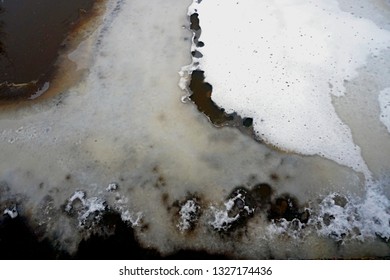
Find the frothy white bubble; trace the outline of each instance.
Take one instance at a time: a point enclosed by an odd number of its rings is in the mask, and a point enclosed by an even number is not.
[[[375,55],[390,45],[390,32],[383,30],[367,19],[357,17],[340,9],[337,0],[324,1],[280,0],[270,2],[250,0],[246,1],[215,1],[195,1],[188,11],[198,13],[202,30],[200,41],[205,43],[205,47],[199,48],[203,55],[199,60],[201,69],[205,71],[206,81],[213,85],[212,99],[229,113],[236,112],[244,117],[254,117],[254,129],[258,137],[281,149],[308,155],[319,155],[350,167],[370,178],[370,172],[361,155],[360,149],[354,142],[350,129],[338,116],[333,106],[331,96],[342,96],[345,92],[344,81],[355,78],[358,74],[357,70],[365,65],[368,56]]]
[[[176,226],[180,229],[179,230],[183,232],[189,230],[191,227],[192,223],[196,222],[197,218],[200,208],[196,201],[192,200],[188,200],[185,204],[183,204],[179,212],[180,216],[180,220],[178,225]]]
[[[121,212],[121,217],[122,221],[130,223],[132,227],[140,226],[142,222],[143,213],[142,212],[132,213],[128,210],[124,210],[126,211]]]
[[[237,195],[231,198],[224,202],[224,209],[220,209],[214,206],[211,206],[210,209],[211,210],[213,219],[209,223],[212,227],[214,229],[218,231],[226,231],[230,229],[236,221],[237,221],[241,218],[243,213],[246,215],[251,215],[254,213],[255,209],[245,205],[245,197],[242,193],[237,193]],[[237,203],[241,204],[242,211],[236,212],[238,211],[232,211],[236,204]]]
[[[74,204],[79,202],[81,205],[80,209],[76,209],[77,214],[80,227],[88,227],[98,222],[102,218],[101,214],[107,209],[107,205],[105,200],[99,197],[95,197],[87,198],[85,192],[81,191],[76,191],[69,199],[67,204],[65,207],[65,211],[69,213],[74,209]]]
[[[321,224],[318,233],[327,236],[331,236],[339,240],[346,238],[358,239],[363,241],[367,238],[374,238],[378,236],[387,240],[390,240],[390,202],[388,198],[384,196],[380,188],[376,187],[369,187],[366,194],[363,198],[350,197],[344,206],[336,203],[337,194],[332,194],[326,197],[321,203],[317,222]]]

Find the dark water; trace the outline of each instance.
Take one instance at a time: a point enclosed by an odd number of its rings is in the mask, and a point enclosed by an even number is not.
[[[71,256],[66,252],[57,248],[49,240],[39,238],[32,228],[29,225],[28,219],[19,216],[18,218],[12,219],[6,216],[0,217],[0,260],[7,260],[44,259],[48,260],[57,259],[79,259],[108,260],[131,259],[227,259],[229,256],[215,254],[210,254],[204,251],[182,250],[167,256],[162,256],[155,250],[142,248],[135,238],[132,228],[124,223],[121,219],[119,214],[113,212],[105,215],[101,225],[102,229],[109,231],[113,231],[113,235],[107,236],[93,235],[88,239],[81,242],[78,247],[77,253]]]
[[[64,40],[69,31],[73,28],[82,17],[90,11],[95,0],[4,0],[0,2],[0,98],[7,98],[25,94],[29,91],[33,91],[44,83],[48,81],[60,49],[65,48]]]

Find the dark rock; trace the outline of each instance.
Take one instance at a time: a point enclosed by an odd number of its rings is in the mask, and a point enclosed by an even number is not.
[[[195,13],[190,16],[190,23],[191,21],[190,29],[195,30],[193,31],[197,31],[200,30],[199,19],[198,15],[199,14]]]
[[[250,190],[251,196],[254,200],[257,207],[261,209],[267,209],[270,207],[271,197],[273,193],[273,191],[270,185],[266,183],[262,183],[256,185]]]
[[[246,127],[251,127],[253,124],[253,119],[251,118],[243,118],[243,125]]]
[[[285,219],[289,221],[296,219],[303,223],[307,223],[309,219],[310,213],[306,210],[301,210],[296,199],[291,197],[288,195],[283,195],[277,198],[276,198],[274,202],[272,203],[270,208],[268,212],[268,220],[276,220]]]

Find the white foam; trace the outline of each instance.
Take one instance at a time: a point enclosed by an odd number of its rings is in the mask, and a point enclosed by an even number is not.
[[[100,197],[96,197],[86,198],[86,193],[82,191],[76,191],[69,199],[64,211],[69,212],[74,208],[73,205],[76,201],[80,201],[81,205],[81,209],[77,209],[77,212],[79,224],[80,227],[91,226],[89,225],[94,224],[101,219],[101,215],[107,208],[106,201]]]
[[[231,227],[232,223],[236,221],[240,217],[237,213],[234,217],[230,217],[229,214],[228,209],[222,210],[218,209],[214,207],[211,207],[211,209],[214,215],[213,214],[214,218],[210,223],[210,224],[215,230],[222,231],[220,230],[226,231]]]
[[[254,129],[258,137],[281,149],[308,155],[319,155],[350,167],[370,178],[370,173],[361,155],[360,148],[354,144],[350,128],[338,117],[332,104],[331,96],[342,96],[345,91],[343,81],[355,78],[359,68],[365,65],[367,56],[376,55],[390,45],[390,32],[381,29],[370,20],[356,17],[340,9],[336,0],[307,1],[295,0],[258,1],[254,0],[240,1],[226,0],[200,1],[195,0],[188,12],[198,12],[202,31],[200,39],[206,45],[198,50],[204,55],[199,60],[201,69],[205,71],[206,81],[213,85],[212,99],[229,113],[236,112],[243,117],[254,117]]]
[[[124,210],[126,211],[121,211],[121,217],[122,221],[130,223],[132,227],[140,226],[142,221],[143,214],[142,212],[132,213],[128,210]]]
[[[387,89],[382,90],[379,95],[378,98],[381,111],[380,114],[380,119],[381,121],[386,127],[390,134],[390,88],[385,88]]]
[[[111,192],[116,191],[118,188],[118,184],[114,182],[112,183],[111,183],[107,186],[106,191]]]
[[[219,209],[213,206],[210,207],[211,213],[212,211],[213,220],[208,223],[216,230],[219,231],[226,231],[232,227],[233,223],[237,221],[241,217],[240,213],[231,213],[234,207],[237,200],[245,201],[245,198],[242,194],[238,193],[235,197],[231,198],[224,202],[225,209]],[[255,208],[251,208],[245,205],[243,208],[247,213],[249,215],[253,214]]]
[[[112,206],[114,210],[120,213],[122,221],[128,223],[133,227],[140,226],[142,223],[142,219],[144,215],[141,211],[136,212],[132,211],[130,205],[128,197],[125,196],[118,193],[116,193],[115,197],[114,202],[112,202],[113,206]],[[117,190],[118,188],[118,184],[116,183],[110,183],[108,187],[107,186],[106,191],[112,192]]]
[[[275,238],[277,238],[283,235],[285,235],[295,239],[300,238],[302,238],[307,233],[302,230],[306,227],[297,219],[292,220],[294,221],[289,221],[283,218],[276,222],[273,220],[269,226],[267,228],[267,237],[271,240]]]
[[[370,186],[364,198],[350,197],[346,205],[342,206],[336,204],[334,199],[337,194],[332,194],[326,197],[320,204],[319,219],[314,219],[314,221],[320,223],[321,227],[318,231],[318,233],[326,236],[330,236],[336,239],[340,240],[344,238],[358,239],[363,241],[367,238],[373,238],[379,236],[387,240],[390,240],[390,200],[382,193],[381,188]],[[328,221],[324,221],[325,216]]]
[[[18,216],[18,212],[16,206],[12,206],[14,207],[6,208],[3,213],[4,215],[8,214],[12,219],[16,218]]]
[[[179,224],[177,224],[178,229],[183,232],[189,230],[191,227],[192,223],[193,223],[197,220],[197,216],[200,208],[196,201],[192,200],[187,200],[185,204],[183,204],[179,212],[180,215],[180,219]]]
[[[81,191],[75,191],[72,196],[68,199],[68,202],[65,208],[66,213],[71,211],[73,207],[72,205],[74,202],[74,201],[78,200],[83,204],[85,204],[85,196],[86,196],[85,192]]]

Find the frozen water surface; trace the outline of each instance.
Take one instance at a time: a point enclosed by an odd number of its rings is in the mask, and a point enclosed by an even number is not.
[[[81,239],[98,230],[101,216],[108,209],[120,212],[122,219],[133,227],[137,238],[143,246],[156,249],[164,255],[180,249],[194,249],[246,258],[313,258],[381,256],[389,255],[390,220],[389,185],[390,153],[389,135],[380,118],[379,93],[388,87],[389,45],[389,1],[331,1],[226,1],[211,0],[193,1],[131,1],[107,0],[105,11],[63,62],[71,66],[77,77],[70,86],[45,99],[39,96],[26,105],[0,111],[0,212],[6,211],[17,205],[18,215],[29,216],[32,225],[61,248],[73,254]],[[253,117],[257,141],[233,127],[217,128],[189,102],[180,102],[185,93],[179,86],[181,68],[181,86],[186,87],[195,68],[205,71],[206,81],[213,86],[212,99],[220,106],[243,117]],[[202,47],[193,47],[188,12],[199,13]],[[197,48],[204,57],[191,58],[191,49]],[[57,89],[50,84],[49,91]]]

